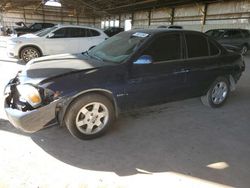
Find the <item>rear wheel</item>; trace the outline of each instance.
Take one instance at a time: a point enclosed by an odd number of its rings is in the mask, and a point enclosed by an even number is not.
[[[80,139],[92,139],[100,136],[105,133],[105,132],[115,119],[115,113],[113,105],[111,101],[105,97],[101,95],[97,94],[89,94],[81,97],[77,99],[72,103],[67,111],[65,118],[65,123],[68,129],[72,135]]]
[[[228,79],[224,77],[220,77],[215,80],[215,81],[211,86],[206,95],[201,97],[201,101],[206,105],[214,108],[222,106],[226,101],[227,97],[228,98],[230,91],[230,85]]]
[[[37,58],[41,56],[41,54],[38,49],[37,49],[33,47],[26,47],[22,49],[20,53],[21,59],[25,61],[26,63],[35,58]]]

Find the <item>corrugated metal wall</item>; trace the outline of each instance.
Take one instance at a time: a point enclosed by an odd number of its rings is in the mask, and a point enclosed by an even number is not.
[[[170,8],[155,9],[151,11],[145,11],[135,12],[133,18],[133,28],[154,28],[161,25],[171,25],[171,19],[173,19],[173,25],[182,25],[186,29],[205,31],[209,29],[218,28],[245,28],[250,29],[250,0],[236,0],[234,1],[225,2],[209,4],[207,7],[205,23],[206,24],[202,25],[205,8],[205,6],[201,4],[195,4],[176,7],[174,10]],[[173,12],[174,14],[173,18],[171,18]]]
[[[59,24],[75,24],[91,26],[96,26],[94,25],[100,26],[101,19],[92,17],[90,18],[84,15],[84,12],[77,13],[74,11],[67,10],[55,7],[41,6],[42,7],[29,6],[29,7],[14,9],[16,10],[11,10],[1,13],[1,24],[4,26],[12,27],[16,26],[14,22],[18,22],[22,21],[26,23],[26,24],[30,24],[36,22],[61,23]]]
[[[205,6],[201,4],[193,4],[177,7],[173,9],[169,8],[163,8],[124,14],[109,16],[111,17],[97,18],[89,17],[82,11],[77,16],[76,12],[53,7],[39,7],[39,8],[32,6],[8,11],[1,14],[1,24],[5,26],[15,26],[14,22],[23,21],[27,23],[40,22],[49,22],[67,24],[76,24],[101,27],[101,21],[105,22],[106,27],[110,25],[110,21],[119,20],[121,27],[124,27],[125,20],[132,19],[133,28],[154,28],[161,25],[170,25],[172,23],[176,25],[182,25],[186,29],[205,31],[214,28],[246,28],[250,29],[250,0],[236,0],[210,4],[207,7],[205,24],[202,25],[203,21]]]

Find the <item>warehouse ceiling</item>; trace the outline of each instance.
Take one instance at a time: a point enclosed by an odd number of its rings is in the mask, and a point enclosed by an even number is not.
[[[125,12],[130,12],[138,10],[149,9],[164,7],[174,7],[180,5],[195,3],[211,3],[221,1],[227,1],[225,0],[60,0],[63,8],[68,9],[73,9],[77,11],[81,11],[84,10],[84,12],[98,16],[110,15]],[[33,5],[37,9],[43,6],[42,0],[0,0],[0,11],[6,11],[10,10],[24,8],[22,7]]]

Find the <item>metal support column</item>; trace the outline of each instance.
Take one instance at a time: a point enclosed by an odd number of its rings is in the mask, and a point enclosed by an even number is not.
[[[121,14],[119,14],[119,27],[123,26],[121,24]]]
[[[206,24],[207,10],[208,4],[205,4],[204,7],[204,9],[202,13],[203,14],[202,19],[202,24],[201,31],[203,32],[205,24]]]
[[[170,24],[173,25],[174,23],[175,10],[174,6],[171,10],[170,20]]]
[[[149,10],[148,15],[148,26],[152,25],[151,24],[151,10]]]

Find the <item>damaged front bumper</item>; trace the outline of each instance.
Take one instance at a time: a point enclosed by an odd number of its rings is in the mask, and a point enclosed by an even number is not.
[[[32,133],[56,123],[56,109],[58,102],[59,101],[54,101],[48,105],[29,111],[24,112],[17,109],[14,109],[9,106],[5,99],[5,111],[10,122],[17,128],[23,130],[21,131]]]
[[[4,93],[5,97],[4,104],[4,108],[7,116],[9,120],[16,128],[20,129],[25,132],[32,133],[44,128],[52,125],[57,123],[57,106],[60,100],[61,99],[56,99],[45,105],[41,105],[39,108],[31,109],[26,109],[24,110],[17,105],[18,101],[16,98],[19,98],[15,95],[17,95],[16,85],[19,85],[12,80],[6,87]]]

